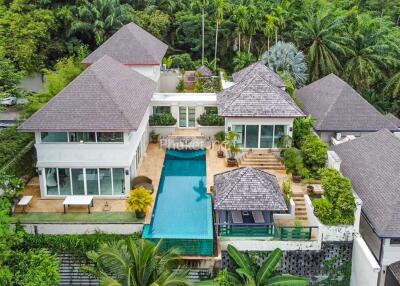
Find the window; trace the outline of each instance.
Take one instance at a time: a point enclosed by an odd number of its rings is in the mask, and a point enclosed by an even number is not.
[[[396,245],[396,246],[400,245],[400,238],[396,238],[394,239],[390,239],[390,244],[392,245]]]
[[[41,141],[44,142],[68,142],[68,133],[66,132],[41,132]]]
[[[187,127],[186,122],[186,107],[179,107],[179,127]]]
[[[259,125],[246,125],[246,148],[258,148],[259,130]]]
[[[95,132],[69,132],[69,142],[96,142],[96,137]]]
[[[111,173],[111,169],[107,168],[100,168],[99,171],[100,192],[101,195],[112,195],[112,186]]]
[[[160,114],[167,113],[171,113],[171,107],[169,106],[153,106],[153,114]]]
[[[243,125],[233,125],[233,131],[237,133],[238,133],[238,135],[237,142],[236,142],[239,147],[244,147],[244,132],[245,126]]]
[[[123,135],[123,133],[121,132],[98,132],[97,135],[97,142],[124,142]]]
[[[72,185],[72,187],[73,195],[85,195],[84,178],[83,169],[71,169]]]
[[[281,137],[283,137],[284,134],[285,136],[285,126],[283,125],[275,125],[274,136],[274,142],[273,147],[276,148]]]
[[[59,187],[60,191],[60,195],[71,195],[71,182],[70,169],[68,168],[58,168]]]
[[[89,195],[99,195],[99,186],[98,169],[88,169],[90,168],[86,169],[86,175],[87,193]]]
[[[274,126],[270,125],[262,125],[261,128],[260,147],[261,148],[272,148],[273,144],[273,137],[274,129],[273,131]]]
[[[125,193],[125,189],[124,184],[125,181],[124,176],[124,169],[122,168],[114,168],[113,171],[113,181],[114,191],[114,195],[121,195]]]
[[[47,195],[58,195],[58,188],[57,173],[57,169],[55,168],[46,168],[45,171],[46,181]]]

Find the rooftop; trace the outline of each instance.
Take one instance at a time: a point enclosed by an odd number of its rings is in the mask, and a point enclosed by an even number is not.
[[[211,77],[213,74],[211,70],[207,67],[204,65],[203,65],[199,67],[196,71],[201,73],[203,75],[201,76],[207,77]]]
[[[126,65],[160,65],[169,45],[167,45],[134,23],[129,23],[120,29],[86,58],[81,62],[85,64],[92,64],[104,56],[107,55]]]
[[[217,100],[219,115],[230,117],[303,117],[304,115],[300,108],[295,104],[290,95],[256,73],[217,94]]]
[[[105,56],[89,67],[43,107],[20,126],[19,130],[26,131],[94,131],[129,131],[137,129],[149,105],[153,93],[156,89],[156,83],[150,79],[132,70],[108,56]]]
[[[319,131],[377,131],[384,128],[394,131],[398,128],[388,120],[349,85],[344,81],[334,74],[330,74],[298,90],[296,94],[303,104],[303,109],[305,113],[310,115],[317,120],[314,124],[314,128]]]
[[[245,210],[249,211],[253,210],[286,211],[287,207],[282,193],[279,186],[276,176],[255,168],[242,167],[237,169],[218,174],[214,176],[214,189],[215,193],[214,206],[214,210]]]
[[[387,129],[384,129],[377,132],[365,135],[354,140],[332,147],[332,150],[336,152],[342,161],[341,166],[342,173],[349,178],[352,182],[354,190],[361,199],[363,203],[362,209],[375,231],[381,237],[400,237],[400,214],[398,211],[400,207],[400,198],[399,194],[400,186],[400,178],[398,174],[400,173],[400,140]]]
[[[278,74],[264,64],[262,62],[258,61],[237,72],[232,74],[233,79],[236,83],[253,76],[255,75],[259,75],[260,76],[274,85],[280,88],[285,87],[285,83],[284,82]]]

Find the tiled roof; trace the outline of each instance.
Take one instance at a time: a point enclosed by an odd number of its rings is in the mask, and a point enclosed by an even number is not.
[[[400,119],[396,117],[396,116],[391,113],[389,113],[385,115],[385,118],[393,124],[399,128],[400,128]]]
[[[217,94],[218,111],[220,116],[235,117],[301,117],[305,115],[303,113],[286,92],[270,83],[270,82],[258,75],[253,75],[228,88]]]
[[[19,129],[23,131],[33,131],[37,130],[46,131],[64,131],[68,130],[75,131],[123,131],[136,130],[143,118],[148,107],[153,93],[156,89],[156,83],[150,79],[132,70],[108,56],[104,57],[89,67],[84,71],[57,95],[53,98],[42,108],[21,125]]]
[[[376,233],[382,237],[400,237],[400,198],[399,194],[400,190],[400,139],[385,128],[380,131],[364,135],[354,140],[332,147],[332,150],[336,152],[342,161],[341,166],[342,173],[351,180],[355,191],[361,199],[363,203],[362,210],[374,228]]]
[[[400,261],[398,261],[389,265],[389,268],[397,282],[398,283],[400,284]]]
[[[222,173],[214,176],[214,188],[215,192],[214,205],[214,210],[258,210],[281,211],[286,211],[287,209],[283,194],[280,189],[277,179],[275,176],[261,170],[247,167],[244,167]]]
[[[200,66],[197,70],[199,72],[205,77],[211,77],[213,74],[211,70],[207,67],[204,65]]]
[[[281,88],[286,86],[285,85],[285,84],[281,77],[268,67],[264,64],[259,61],[233,74],[232,75],[233,80],[237,83],[243,80],[253,76],[257,74],[277,87]]]
[[[343,131],[377,131],[383,128],[393,130],[398,129],[359,94],[348,84],[333,73],[298,90],[296,94],[303,104],[303,108],[304,112],[318,120],[314,124],[314,128],[319,131],[334,131],[338,132]]]
[[[168,46],[164,43],[140,27],[133,23],[129,23],[121,28],[86,58],[81,62],[85,64],[92,64],[105,55],[109,56],[124,64],[137,65],[160,65],[167,50]]]

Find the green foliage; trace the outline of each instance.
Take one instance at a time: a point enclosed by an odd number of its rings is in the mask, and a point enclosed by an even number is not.
[[[304,167],[302,153],[301,155],[301,151],[294,147],[293,147],[286,149],[284,152],[284,162],[287,174],[300,175],[301,172]]]
[[[184,80],[179,80],[177,88],[178,93],[179,92],[184,92],[185,88]]]
[[[299,148],[301,146],[301,142],[308,136],[312,134],[313,123],[317,120],[309,116],[305,118],[296,118],[293,122],[293,135],[294,145]]]
[[[8,175],[0,173],[0,190],[2,190],[4,194],[4,198],[5,197],[11,201],[12,199],[16,198],[22,194],[24,187],[24,185],[21,179],[12,175]]]
[[[18,92],[17,85],[22,77],[22,73],[17,71],[13,63],[7,58],[5,56],[4,48],[0,47],[0,98],[5,97],[11,96],[15,96],[19,94]]]
[[[224,131],[221,131],[217,132],[214,136],[215,140],[218,142],[218,144],[222,144],[224,142],[226,133]]]
[[[127,200],[127,206],[128,210],[130,210],[141,213],[146,213],[149,207],[153,202],[153,198],[149,190],[147,190],[143,187],[141,186],[131,191]]]
[[[162,113],[160,114],[154,114],[150,116],[149,121],[149,125],[152,126],[172,126],[176,124],[177,120],[173,117],[171,113]]]
[[[197,80],[195,84],[194,91],[194,92],[199,93],[205,92],[204,91],[204,85],[202,81],[201,80]]]
[[[98,278],[101,285],[124,285],[128,286],[143,285],[158,285],[162,286],[173,285],[178,285],[185,286],[190,285],[186,280],[187,271],[180,270],[174,271],[181,259],[179,255],[174,251],[161,252],[160,247],[160,243],[156,245],[147,240],[141,239],[135,240],[127,239],[116,242],[104,244],[96,251],[91,251],[87,252],[87,256],[96,264],[92,267],[85,267],[84,270]]]
[[[233,57],[234,70],[237,71],[241,70],[242,69],[255,62],[256,60],[255,56],[251,53],[247,52],[238,52],[234,58]]]
[[[355,199],[352,192],[352,188],[350,180],[342,175],[340,172],[334,169],[323,169],[320,171],[321,175],[321,183],[324,190],[324,194],[325,198],[313,200],[314,210],[315,214],[323,223],[328,225],[349,224],[354,224],[354,212],[356,208]]]
[[[320,169],[325,167],[327,156],[328,147],[327,144],[323,143],[319,137],[312,134],[307,136],[302,140],[301,145],[301,150],[303,154],[303,159],[305,167],[309,170],[314,177],[317,177]]]
[[[173,61],[173,60],[171,56],[167,56],[169,57],[164,57],[163,60],[163,64],[167,67],[165,68],[170,69],[172,67]]]
[[[195,69],[195,64],[192,59],[190,55],[191,54],[186,53],[182,54],[172,55],[172,67],[177,68],[179,68],[185,70],[191,70]]]
[[[153,9],[151,6],[149,8],[143,11],[135,11],[134,16],[134,22],[141,27],[159,39],[163,39],[167,37],[167,33],[170,25],[170,19],[169,15],[162,11]]]
[[[32,134],[24,133],[18,133],[15,127],[10,128],[0,129],[0,169],[7,163],[17,156],[17,155],[29,142],[33,140]]]
[[[227,131],[229,132],[225,133],[225,139],[223,143],[228,150],[229,155],[229,159],[234,159],[237,154],[240,153],[241,149],[240,148],[237,144],[237,140],[239,136],[240,135],[236,132],[232,131]]]
[[[316,285],[321,286],[350,286],[351,272],[352,265],[351,260],[343,261],[345,262],[340,262],[342,255],[337,255],[323,262],[323,272],[326,277],[322,280],[316,283]]]
[[[51,254],[42,248],[41,250],[31,250],[27,252],[14,252],[10,262],[11,266],[10,267],[14,274],[12,285],[21,286],[49,286],[58,285],[61,279],[61,276],[59,272],[59,261],[57,256]]]
[[[292,183],[290,180],[285,180],[282,184],[281,190],[284,195],[286,203],[289,204],[290,200],[293,196]]]
[[[207,111],[202,114],[201,114],[197,120],[198,124],[204,126],[224,126],[225,122],[225,121],[224,117],[219,116],[217,113],[211,112],[207,112]]]

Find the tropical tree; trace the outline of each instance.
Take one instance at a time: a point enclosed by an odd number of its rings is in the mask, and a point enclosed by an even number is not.
[[[270,47],[270,36],[271,38],[274,34],[277,35],[277,23],[278,19],[274,16],[269,14],[265,16],[265,25],[263,29],[263,32],[264,34],[267,38],[267,48],[269,51]]]
[[[284,274],[275,274],[276,270],[282,258],[283,254],[282,250],[276,249],[271,252],[264,264],[260,267],[252,263],[248,254],[247,253],[239,252],[236,248],[231,245],[228,245],[228,253],[230,257],[236,265],[235,273],[226,271],[221,271],[223,275],[219,275],[215,281],[221,285],[235,286],[233,285],[262,286],[290,286],[294,285],[299,286],[305,286],[310,284],[307,278]],[[223,278],[225,284],[221,284]]]
[[[276,72],[286,72],[291,75],[295,82],[298,87],[304,85],[308,77],[307,72],[307,66],[305,62],[305,58],[303,53],[297,49],[293,43],[279,42],[269,50],[264,53],[262,57],[263,62]]]
[[[188,272],[181,270],[174,270],[178,266],[181,259],[179,255],[173,250],[162,252],[160,248],[162,242],[155,244],[149,241],[142,239],[134,240],[130,238],[129,239],[103,244],[98,251],[88,251],[87,257],[95,263],[94,267],[89,266],[83,267],[87,272],[99,279],[100,285],[105,286],[164,286],[175,285],[184,286],[189,285],[185,277]]]
[[[248,10],[247,6],[243,5],[244,4],[239,4],[235,9],[233,13],[232,18],[236,25],[236,29],[238,34],[238,53],[242,52],[241,51],[241,35],[248,29],[249,25],[249,21]]]
[[[248,45],[248,52],[250,53],[252,41],[253,36],[255,35],[257,31],[261,29],[262,23],[261,18],[261,14],[256,6],[252,4],[250,4],[249,7],[249,22],[251,23],[248,27],[249,40]]]
[[[400,97],[400,71],[396,73],[387,81],[387,83],[383,93],[385,93],[389,94],[391,97],[396,98]]]
[[[252,53],[248,52],[238,52],[234,58],[233,61],[234,66],[234,70],[236,71],[240,70],[256,61],[256,58]]]
[[[209,4],[209,0],[192,0],[192,7],[199,7],[201,11],[202,15],[202,66],[204,63],[204,55],[205,37],[205,10],[206,8]]]
[[[0,46],[0,98],[3,97],[11,95],[15,95],[18,93],[17,90],[17,85],[21,79],[22,78],[22,74],[16,70],[15,66],[13,64],[9,59],[5,57],[4,49]]]
[[[119,0],[100,0],[88,1],[86,0],[83,4],[78,7],[77,14],[77,20],[72,23],[72,32],[82,32],[94,38],[96,45],[100,45],[112,34],[125,24],[133,20],[133,8],[127,4],[120,4]]]
[[[227,12],[231,10],[231,5],[229,1],[230,0],[214,0],[215,15],[216,25],[215,45],[214,58],[214,70],[216,70],[217,60],[218,40],[218,34],[219,28],[224,19],[225,12]]]
[[[344,18],[330,15],[331,11],[322,12],[322,10],[306,15],[305,19],[297,24],[298,30],[295,34],[298,42],[306,51],[311,81],[314,81],[330,73],[339,74],[342,69],[341,58],[351,52],[348,47],[352,41],[348,37],[341,32],[344,22]]]

